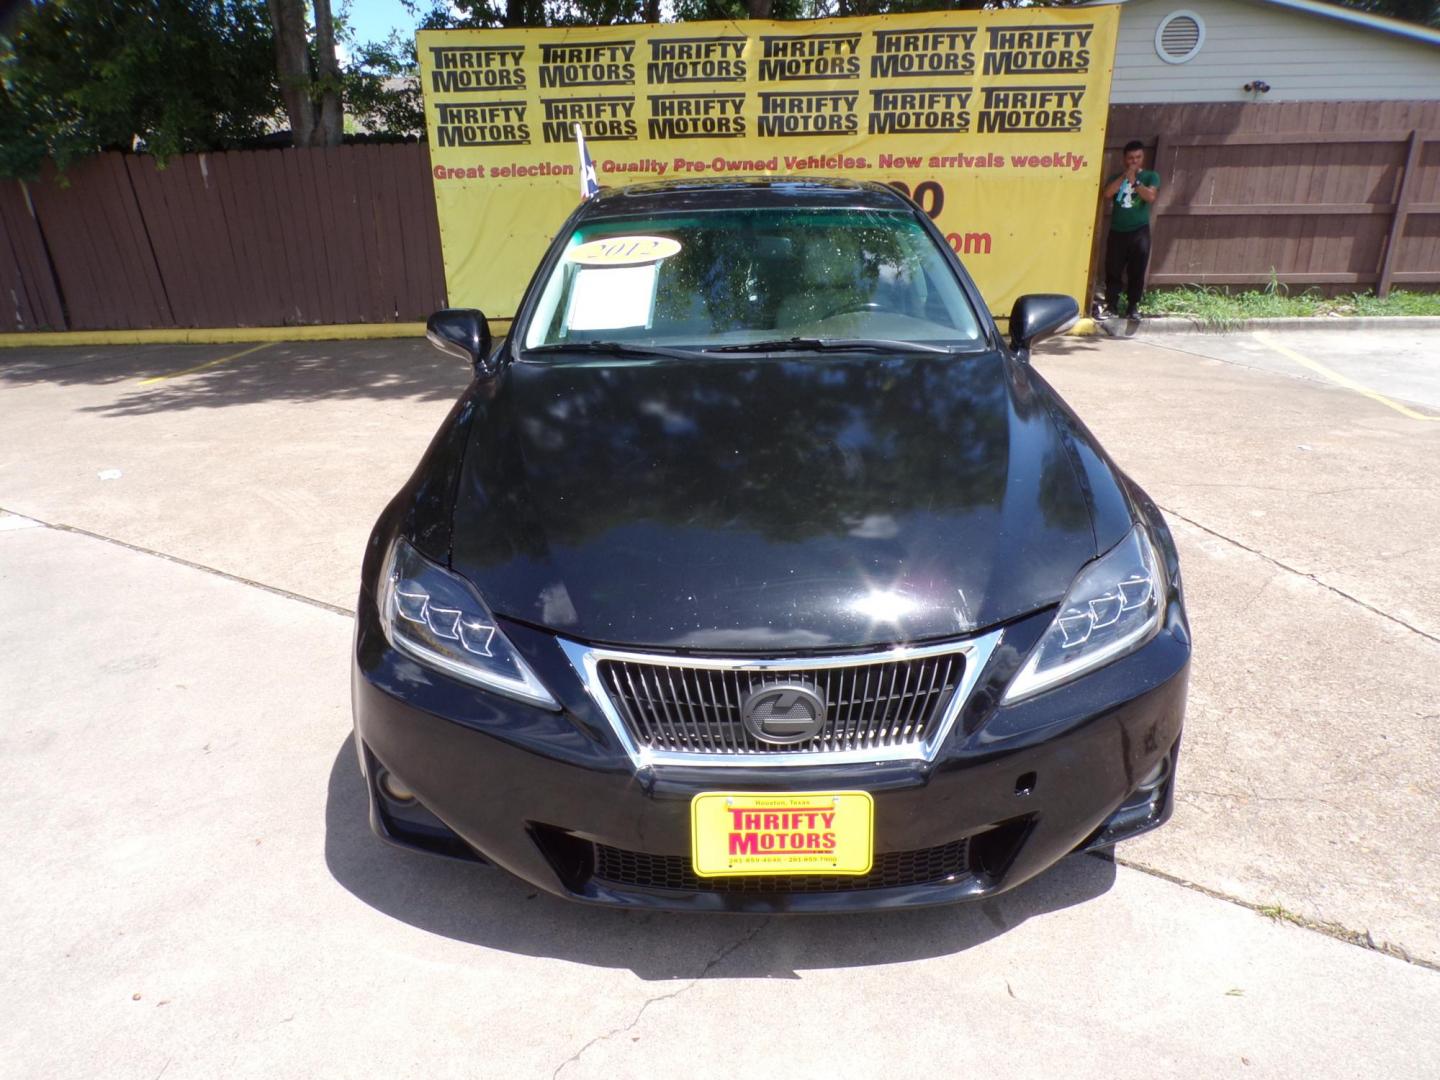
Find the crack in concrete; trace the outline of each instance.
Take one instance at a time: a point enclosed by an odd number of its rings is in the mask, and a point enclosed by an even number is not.
[[[336,605],[173,555],[67,524],[49,521],[0,507],[0,513],[23,517],[43,527],[92,539],[219,577],[349,618],[354,618],[355,610]]]
[[[1401,946],[1388,942],[1377,942],[1369,930],[1357,931],[1338,923],[1315,920],[1286,910],[1276,905],[1265,905],[1234,896],[1159,869],[1111,855],[1115,864],[1159,879],[1211,898],[1239,906],[1275,921],[1286,922],[1298,927],[1429,970],[1440,972],[1440,962],[1414,957]]]
[[[1232,801],[1242,804],[1252,800],[1261,803],[1320,805],[1330,808],[1341,814],[1349,814],[1353,809],[1317,795],[1287,796],[1275,796],[1261,794],[1252,778],[1244,774],[1237,776],[1248,790],[1244,792],[1228,792],[1194,788],[1188,788],[1188,794],[1206,796],[1217,800]]]
[[[718,965],[736,951],[753,940],[764,928],[770,925],[771,920],[766,918],[747,933],[718,951],[715,956],[709,959],[697,975],[676,990],[647,998],[628,1022],[590,1040],[552,1071],[552,1080],[556,1079],[565,1068],[578,1061],[591,1048],[635,1028],[651,1005],[681,996],[695,987]]]
[[[1265,591],[1267,591],[1279,576],[1279,573],[1272,573],[1269,578],[1268,576],[1253,593],[1239,606],[1242,610],[1247,609],[1253,605]]]
[[[1255,548],[1241,542],[1161,504],[1156,504],[1168,515],[1212,536],[1254,555],[1291,574],[1305,579],[1330,592],[1434,644],[1440,645],[1440,638],[1347,592],[1322,580],[1317,576],[1291,566]]]

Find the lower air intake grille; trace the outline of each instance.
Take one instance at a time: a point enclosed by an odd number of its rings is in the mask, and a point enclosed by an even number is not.
[[[613,884],[650,889],[737,893],[828,893],[890,888],[956,881],[970,876],[969,839],[961,839],[944,845],[912,851],[876,854],[871,872],[858,876],[828,875],[801,875],[722,878],[699,878],[694,872],[687,856],[657,856],[596,844],[594,877]]]

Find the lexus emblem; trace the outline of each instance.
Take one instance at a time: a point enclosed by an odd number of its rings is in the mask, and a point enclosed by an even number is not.
[[[815,737],[823,730],[826,708],[824,700],[811,685],[801,682],[764,685],[745,698],[740,707],[740,718],[745,728],[762,742],[780,745],[800,743]]]

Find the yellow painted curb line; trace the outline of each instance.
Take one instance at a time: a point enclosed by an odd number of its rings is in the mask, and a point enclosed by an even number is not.
[[[1380,393],[1321,363],[1275,340],[1269,332],[1262,330],[1254,334],[1276,353],[1284,356],[1336,384],[1372,400],[1397,412],[1409,419],[1430,422],[1440,422],[1440,415],[1431,415],[1417,411]]]
[[[194,366],[141,380],[139,385],[144,386],[204,370],[225,362],[243,357],[264,349],[270,348],[275,343],[269,342],[264,342],[225,356]]]

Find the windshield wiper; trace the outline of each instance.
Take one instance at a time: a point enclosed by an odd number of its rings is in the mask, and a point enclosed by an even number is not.
[[[703,353],[699,351],[616,341],[557,342],[523,349],[523,355],[567,353],[571,352],[652,358],[659,357],[690,360],[702,357]]]
[[[778,339],[709,347],[704,350],[710,352],[733,353],[789,351],[864,351],[915,352],[948,354],[956,351],[951,348],[893,339],[853,339],[792,337],[787,339]]]

